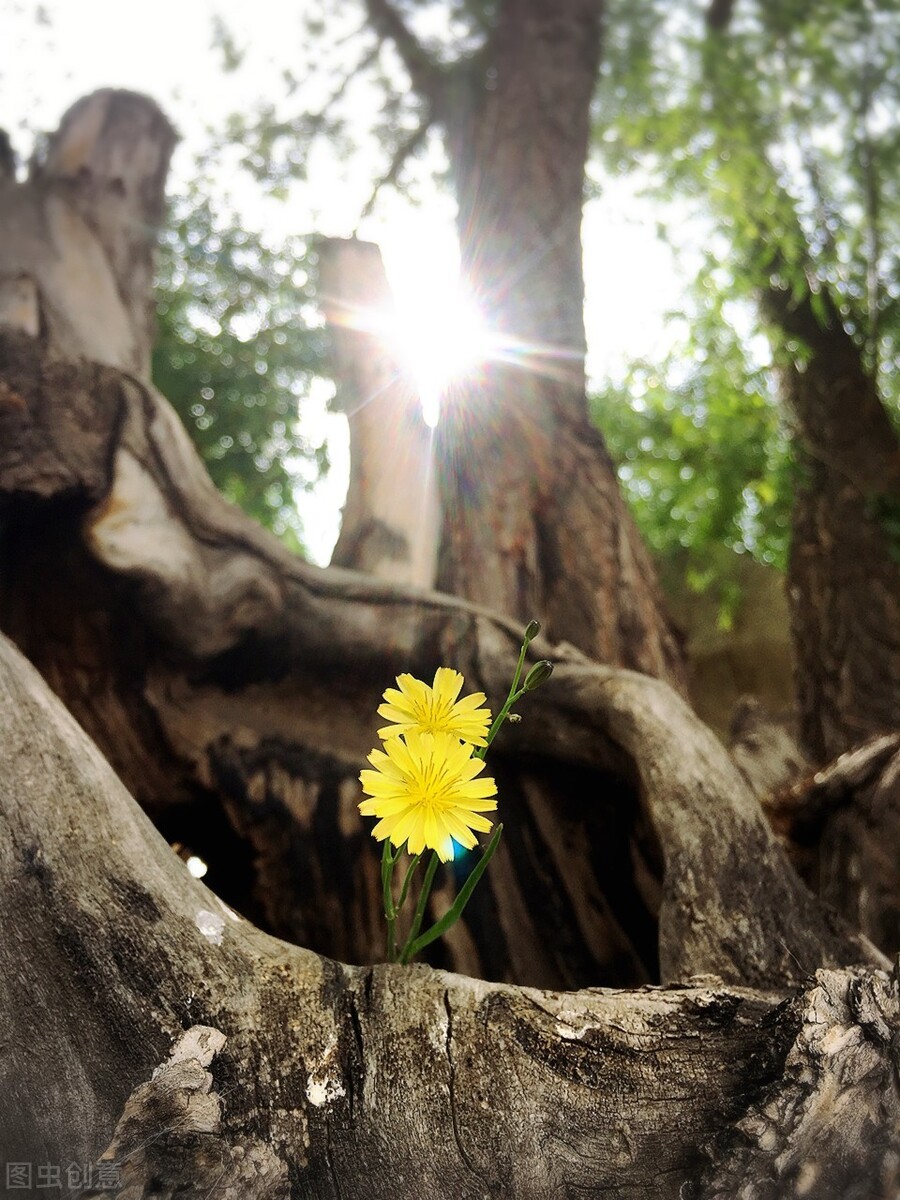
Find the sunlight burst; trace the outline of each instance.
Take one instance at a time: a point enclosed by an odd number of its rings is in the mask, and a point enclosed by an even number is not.
[[[431,427],[437,424],[440,399],[450,383],[463,378],[487,359],[490,350],[487,327],[478,309],[454,288],[438,292],[397,295],[397,317],[391,332],[397,355],[415,379],[420,396],[425,420]]]

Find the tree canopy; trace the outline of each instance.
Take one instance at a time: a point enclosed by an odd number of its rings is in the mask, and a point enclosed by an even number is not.
[[[689,704],[684,648],[670,620],[652,560],[623,502],[603,435],[591,422],[585,376],[581,215],[604,49],[597,0],[513,0],[458,10],[469,26],[427,28],[438,7],[367,0],[367,31],[401,74],[385,79],[417,119],[435,118],[451,165],[464,279],[489,300],[504,353],[458,387],[432,440],[372,329],[341,317],[385,289],[375,246],[330,238],[321,248],[330,323],[340,329],[352,435],[371,452],[357,460],[357,529],[379,538],[379,577],[348,544],[344,568],[313,568],[221,496],[151,374],[151,270],[175,131],[148,97],[104,88],[71,108],[25,177],[0,179],[0,809],[7,834],[0,845],[0,999],[13,1084],[0,1099],[0,1157],[18,1168],[37,1160],[115,1166],[128,1194],[225,1191],[244,1200],[329,1196],[596,1194],[668,1198],[782,1194],[836,1200],[898,1192],[897,973],[888,974],[899,941],[900,570],[889,521],[900,500],[900,454],[874,361],[833,287],[777,258],[710,304],[695,295],[685,358],[632,370],[650,430],[637,444],[692,500],[668,538],[684,549],[694,524],[746,551],[777,554],[759,475],[789,445],[793,489],[787,562],[801,738],[745,703],[727,749]],[[272,247],[203,204],[188,212],[172,282],[191,277],[192,295],[173,304],[184,348],[204,339],[177,386],[221,463],[235,415],[215,429],[222,354],[246,381],[257,374],[291,405],[308,359],[276,353],[308,281]],[[474,870],[489,866],[471,900],[435,831],[415,915],[403,909],[399,930],[430,964],[411,968],[391,960],[427,804],[495,812],[499,823]],[[742,30],[730,4],[692,11],[703,52]],[[295,429],[275,410],[250,436],[263,475]],[[460,731],[488,701],[491,781]],[[409,726],[404,694],[415,693],[411,739],[372,753],[379,717]],[[750,408],[763,446],[710,450]],[[714,503],[735,461],[754,479],[729,506]],[[210,892],[179,861],[188,846],[210,864]],[[265,149],[290,165],[299,154],[286,126]],[[721,213],[703,199],[699,220],[724,240]],[[420,468],[416,487],[403,490],[401,445]],[[609,392],[596,402],[601,424],[626,410]],[[208,272],[220,254],[229,271],[224,288]],[[334,282],[372,268],[357,291]],[[211,394],[191,403],[190,371]],[[409,571],[414,541],[428,570]]]
[[[801,334],[773,310],[772,293],[782,293],[791,309],[807,302],[814,319],[825,328],[833,310],[851,336],[889,411],[900,416],[898,357],[900,266],[896,251],[900,221],[898,110],[900,106],[900,24],[893,0],[873,4],[824,1],[812,4],[612,4],[607,11],[608,42],[597,102],[597,151],[607,171],[639,171],[647,190],[660,203],[660,235],[692,253],[696,277],[678,326],[686,331],[667,363],[636,364],[622,387],[598,396],[596,412],[624,464],[620,474],[652,545],[691,544],[702,558],[704,542],[723,542],[785,566],[787,517],[796,472],[790,469],[791,416],[777,413],[780,372],[790,363],[802,369],[810,349]],[[706,430],[708,494],[699,495],[690,452],[704,436]]]
[[[828,298],[873,374],[888,410],[898,413],[898,332],[900,291],[897,105],[900,88],[897,7],[893,0],[789,6],[774,3],[669,5],[643,0],[605,8],[603,56],[594,108],[594,180],[602,194],[604,173],[632,173],[658,206],[658,230],[681,254],[685,280],[684,304],[670,316],[675,335],[664,361],[634,362],[621,378],[593,380],[592,411],[618,464],[620,478],[642,532],[656,553],[688,552],[689,580],[702,587],[715,564],[724,601],[729,588],[716,547],[724,545],[784,570],[796,464],[791,419],[779,396],[782,369],[804,361],[804,339],[776,319],[764,299],[774,288],[823,317]],[[293,527],[290,462],[306,452],[291,414],[314,373],[328,373],[320,334],[307,331],[313,292],[298,245],[273,248],[194,197],[166,237],[161,311],[164,340],[156,354],[158,377],[192,428],[217,483],[278,532]],[[403,81],[428,61],[461,99],[463,80],[481,70],[496,12],[491,4],[360,4],[355,18],[309,22],[304,34],[309,61],[278,81],[256,114],[234,114],[224,138],[240,145],[239,160],[258,182],[284,197],[305,174],[308,151],[318,138],[352,159],[362,143],[381,147],[368,161],[374,189],[405,185],[412,159],[431,151],[432,104]],[[222,25],[217,34],[226,69],[240,70],[241,49]],[[319,110],[304,110],[301,80],[307,68],[321,82]],[[353,95],[360,87],[381,98],[366,129]],[[202,317],[197,290],[215,293]],[[218,325],[228,345],[209,337]],[[234,360],[226,385],[220,367]]]
[[[217,211],[207,186],[198,180],[188,195],[172,200],[169,220],[162,237],[157,286],[158,335],[153,348],[153,376],[190,431],[215,484],[230,499],[298,550],[304,542],[293,489],[308,487],[328,465],[325,447],[312,445],[302,432],[298,408],[325,367],[321,322],[314,304],[307,243],[295,238],[273,248],[262,234],[242,227],[232,212]]]

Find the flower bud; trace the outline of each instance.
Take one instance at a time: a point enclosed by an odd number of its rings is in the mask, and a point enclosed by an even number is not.
[[[524,642],[529,643],[537,637],[541,630],[541,623],[535,619],[531,620],[526,628],[524,636]]]
[[[545,682],[551,676],[553,669],[553,664],[547,660],[541,660],[531,668],[526,677],[523,685],[524,691],[530,691],[534,690]]]

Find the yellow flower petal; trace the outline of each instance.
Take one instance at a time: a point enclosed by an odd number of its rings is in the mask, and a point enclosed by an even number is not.
[[[482,706],[486,696],[480,692],[458,699],[464,680],[460,673],[450,668],[442,667],[437,669],[431,686],[409,674],[402,674],[397,677],[397,688],[387,688],[377,714],[390,723],[377,730],[379,737],[386,741],[410,732],[449,733],[468,745],[484,746],[491,721],[490,710]]]
[[[445,862],[453,857],[453,839],[471,850],[477,843],[475,832],[489,832],[493,823],[481,813],[497,809],[496,784],[492,778],[473,778],[484,769],[484,761],[472,759],[472,746],[461,742],[456,735],[448,732],[433,733],[410,730],[402,737],[386,739],[383,751],[374,751],[368,756],[375,769],[360,772],[360,781],[366,798],[359,803],[360,814],[379,818],[372,834],[380,841],[388,837],[394,846],[401,847],[405,842],[411,855],[431,848]],[[454,688],[457,681],[435,680],[443,688]]]
[[[452,837],[467,849],[473,849],[477,844],[477,840],[474,834],[461,818],[452,812],[447,812],[443,819],[448,831]]]
[[[493,799],[465,797],[465,807],[468,811],[475,812],[480,812],[495,811],[497,807],[497,801]]]
[[[451,705],[455,703],[463,685],[464,679],[460,673],[450,668],[441,668],[436,670],[432,686],[433,691],[439,703]]]
[[[376,771],[365,770],[360,773],[360,781],[368,794],[386,797],[397,794],[398,786],[402,786],[402,779],[391,778]]]

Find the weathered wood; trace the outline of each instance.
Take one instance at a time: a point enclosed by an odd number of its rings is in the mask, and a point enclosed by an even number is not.
[[[733,713],[729,733],[729,750],[733,759],[754,793],[765,806],[771,797],[793,784],[810,769],[810,763],[797,743],[794,733],[792,714],[772,714],[755,696],[742,696]]]
[[[163,212],[165,179],[175,136],[170,124],[152,101],[132,93],[105,89],[80,101],[69,110],[27,183],[17,183],[12,176],[0,182],[0,323],[40,337],[51,352],[69,359],[80,355],[147,376],[154,330],[152,282],[156,235]]]
[[[437,489],[432,431],[424,423],[420,401],[408,371],[399,360],[394,302],[377,245],[353,239],[324,239],[319,246],[320,301],[329,323],[338,407],[347,414],[350,434],[351,476],[339,537],[332,559],[334,565],[358,569],[389,581],[423,587],[434,587],[440,527],[440,504]]]
[[[391,0],[366,0],[371,27],[398,50],[428,121],[443,132],[457,208],[463,283],[484,312],[495,351],[473,379],[449,390],[436,434],[443,524],[437,582],[441,589],[525,622],[538,615],[552,640],[566,639],[596,661],[649,672],[685,690],[683,645],[669,617],[652,562],[621,495],[615,469],[599,432],[589,419],[585,390],[581,224],[593,95],[600,63],[602,8],[595,0],[503,0],[494,6],[483,46],[474,54],[462,53],[453,66],[433,60]]]
[[[221,808],[255,857],[240,868],[258,883],[254,893],[231,892],[235,878],[223,879],[227,898],[298,941],[356,962],[372,961],[380,938],[377,863],[358,812],[356,776],[372,743],[379,694],[400,669],[424,676],[442,661],[456,664],[474,686],[497,698],[505,694],[520,634],[500,618],[447,597],[395,588],[349,573],[305,565],[216,495],[163,397],[110,369],[70,365],[64,379],[44,374],[39,346],[22,335],[0,339],[0,371],[9,397],[0,410],[0,498],[7,497],[1,620],[174,839],[190,841],[167,817],[199,793],[208,821],[221,820]],[[749,790],[724,749],[668,686],[647,676],[595,666],[572,650],[538,642],[531,652],[557,660],[555,677],[522,706],[524,719],[498,742],[495,761],[509,834],[469,922],[477,959],[443,959],[491,977],[535,984],[637,982],[656,977],[656,912],[663,979],[713,971],[732,983],[793,984],[815,966],[884,960],[810,896],[791,868]],[[56,434],[76,422],[90,437]]]
[[[798,1194],[821,1200],[874,1194],[896,1176],[899,1107],[890,1045],[899,1028],[896,993],[881,971],[825,972],[793,998],[697,979],[679,988],[563,994],[484,983],[424,967],[349,968],[269,938],[235,915],[190,874],[149,824],[92,744],[21,656],[4,639],[0,643],[0,819],[6,832],[0,842],[0,1014],[8,1046],[0,1068],[0,1157],[8,1161],[95,1162],[101,1158],[120,1169],[125,1197],[199,1195],[212,1188],[228,1200],[298,1200],[302,1197],[497,1196],[543,1200],[549,1195],[612,1194],[622,1198]]]
[[[893,955],[900,946],[900,898],[897,886],[897,862],[900,855],[900,734],[875,738],[816,773],[809,773],[792,785],[773,792],[764,802],[774,827],[779,832],[800,872],[822,897],[885,952]]]

